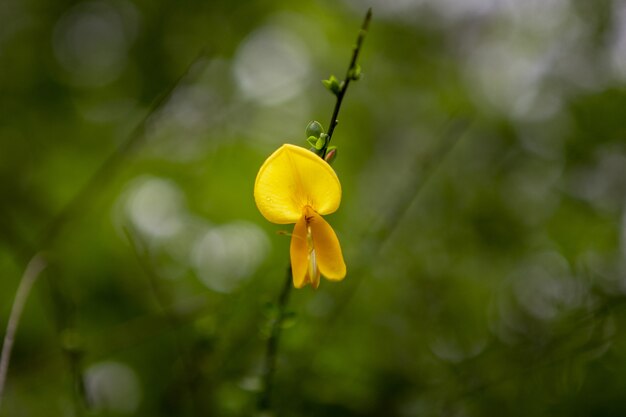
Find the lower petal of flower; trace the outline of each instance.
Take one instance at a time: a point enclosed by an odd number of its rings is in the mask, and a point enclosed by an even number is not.
[[[307,226],[304,214],[296,223],[293,230],[290,246],[290,256],[292,272],[293,283],[296,288],[301,288],[309,282],[308,276],[309,260],[309,255],[307,241]]]
[[[309,207],[306,208],[305,215],[308,228],[313,241],[317,265],[322,275],[331,280],[342,280],[346,274],[346,267],[338,239],[332,227],[317,213]]]

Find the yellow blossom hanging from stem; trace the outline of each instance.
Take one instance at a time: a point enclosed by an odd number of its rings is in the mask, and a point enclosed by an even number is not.
[[[261,167],[257,176],[254,189],[255,202],[262,215],[271,222],[279,224],[288,224],[295,223],[291,239],[290,252],[293,282],[296,288],[300,288],[310,283],[314,288],[318,288],[321,275],[331,280],[342,280],[346,274],[346,268],[338,239],[332,228],[321,216],[337,211],[341,200],[341,186],[337,176],[329,164],[311,151],[293,145],[285,144],[272,154]]]
[[[263,381],[257,404],[258,411],[264,413],[272,410],[271,397],[278,347],[278,342],[285,314],[292,282],[297,289],[310,283],[316,289],[319,285],[321,276],[338,281],[346,277],[346,267],[339,242],[333,228],[321,217],[337,210],[341,200],[341,186],[337,176],[329,164],[338,156],[336,146],[328,146],[338,122],[338,114],[350,82],[358,80],[361,74],[358,58],[373,13],[369,8],[362,25],[352,55],[345,79],[341,82],[333,76],[323,82],[326,88],[335,95],[336,101],[327,134],[319,122],[311,121],[305,131],[310,150],[287,144],[280,147],[262,165],[256,178],[254,189],[255,202],[263,216],[269,221],[279,224],[295,224],[291,238],[290,253],[291,265],[277,303],[277,314],[271,325],[263,368]]]
[[[336,174],[327,161],[332,161],[337,155],[336,147],[329,145],[338,122],[338,114],[349,83],[358,80],[361,75],[361,69],[357,62],[358,56],[371,20],[371,9],[369,9],[362,25],[345,78],[341,83],[334,75],[323,82],[327,89],[335,95],[337,100],[332,114],[328,133],[324,133],[321,124],[315,121],[311,122],[306,128],[307,140],[312,146],[310,151],[293,145],[285,144],[272,154],[264,163],[260,169],[255,182],[254,193],[256,204],[263,216],[272,223],[287,224],[295,223],[290,246],[290,255],[293,283],[296,288],[300,288],[310,283],[315,289],[319,286],[321,274],[330,280],[342,280],[346,274],[346,267],[339,242],[333,228],[321,217],[337,210],[341,200],[341,186]]]

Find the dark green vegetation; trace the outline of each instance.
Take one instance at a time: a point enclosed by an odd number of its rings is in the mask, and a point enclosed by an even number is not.
[[[343,185],[343,205],[329,219],[341,242],[349,272],[345,281],[292,291],[276,364],[273,401],[277,416],[626,416],[626,137],[626,7],[619,1],[378,0],[373,3],[374,18],[360,58],[364,76],[349,87],[331,143],[340,149],[333,165]],[[50,265],[35,285],[19,328],[0,416],[253,416],[265,346],[288,261],[289,237],[275,233],[289,228],[268,224],[256,210],[252,196],[254,177],[263,160],[283,142],[306,146],[305,127],[313,118],[327,125],[335,100],[320,82],[332,73],[342,78],[367,4],[354,1],[283,2],[190,1],[174,2],[4,0],[0,5],[0,330],[4,330],[18,282],[30,257],[45,250]]]

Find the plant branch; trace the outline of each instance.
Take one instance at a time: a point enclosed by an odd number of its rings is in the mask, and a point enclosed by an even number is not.
[[[341,84],[339,90],[336,95],[337,99],[331,118],[326,142],[320,153],[320,154],[323,159],[326,155],[327,149],[335,129],[338,123],[338,115],[346,92],[351,80],[353,80],[355,72],[357,68],[357,63],[359,54],[366,35],[368,31],[369,26],[372,16],[372,9],[369,8],[363,22],[356,42],[348,69],[345,78]]]
[[[112,173],[116,172],[124,158],[138,147],[145,139],[146,128],[150,119],[170,98],[174,92],[202,59],[206,56],[206,52],[203,48],[181,75],[176,79],[159,95],[153,100],[144,116],[131,132],[101,164],[72,198],[52,220],[44,232],[40,240],[40,247],[48,246],[58,235],[67,222],[80,212],[84,205],[92,201],[94,194],[99,192],[104,184],[110,180]]]
[[[183,377],[185,387],[182,391],[187,397],[192,414],[196,416],[199,402],[196,397],[198,391],[196,381],[197,370],[193,365],[193,360],[182,338],[179,324],[182,320],[175,314],[170,306],[171,302],[160,284],[161,279],[151,262],[148,247],[139,234],[133,233],[125,226],[123,230],[127,238],[132,250],[147,278],[150,289],[160,310],[161,314],[168,324],[172,331],[178,356],[184,368]]]
[[[388,214],[384,216],[379,224],[370,226],[361,241],[370,243],[361,245],[369,250],[361,251],[361,257],[352,273],[353,278],[353,285],[348,288],[344,299],[337,306],[331,315],[334,319],[332,323],[338,322],[337,318],[346,308],[359,287],[367,268],[371,267],[371,260],[379,258],[385,246],[409,215],[410,210],[422,194],[422,192],[439,171],[448,157],[455,149],[471,125],[471,121],[461,118],[449,120],[443,128],[440,144],[422,164],[423,175],[412,175],[406,186],[398,193],[400,197],[390,205]],[[416,158],[414,166],[420,166],[420,161]]]
[[[358,259],[354,262],[356,266],[351,271],[352,283],[344,292],[341,300],[329,315],[329,319],[323,330],[317,337],[318,342],[328,339],[340,321],[339,319],[355,296],[359,287],[373,260],[379,259],[385,245],[410,214],[410,210],[422,194],[422,192],[440,170],[448,157],[461,141],[471,125],[471,121],[460,118],[449,120],[443,128],[440,144],[425,162],[415,159],[415,166],[423,165],[423,175],[412,175],[408,184],[396,194],[401,196],[397,201],[392,202],[388,213],[378,225],[369,225],[366,233],[360,238],[362,250]],[[319,352],[314,355],[300,372],[306,373],[316,362]]]
[[[292,278],[291,267],[288,267],[284,284],[278,299],[278,314],[272,324],[270,334],[268,338],[266,351],[263,368],[263,379],[262,390],[259,397],[258,404],[259,411],[266,411],[271,409],[271,395],[275,371],[279,340],[286,309],[292,286]]]
[[[15,336],[23,310],[33,285],[40,274],[46,268],[47,264],[41,253],[37,253],[29,262],[21,279],[15,297],[9,318],[0,357],[0,407],[2,402],[2,398],[12,351]]]
[[[84,211],[85,206],[92,205],[94,198],[101,189],[120,168],[128,155],[137,149],[144,142],[146,129],[149,120],[167,101],[176,89],[208,53],[203,49],[193,60],[182,75],[171,83],[165,91],[153,100],[142,120],[138,123],[133,131],[120,143],[116,150],[109,155],[88,178],[84,184],[51,220],[43,231],[36,244],[25,246],[21,251],[15,251],[15,257],[23,261],[28,258],[24,256],[24,252],[47,250],[52,246],[66,225],[73,219]],[[66,328],[69,314],[66,304],[73,304],[72,300],[62,291],[61,284],[56,280],[48,279],[46,287],[52,302],[52,306],[58,334]],[[75,353],[64,349],[72,373],[75,385],[81,388],[79,358]],[[9,356],[12,339],[8,346],[5,339],[2,356],[4,361],[4,350],[8,348]],[[2,374],[0,382],[0,398],[5,378],[7,374]],[[27,265],[29,265],[39,256],[35,254]],[[16,302],[22,295],[16,294]],[[17,327],[17,319],[13,324]],[[78,407],[75,401],[76,411]],[[21,285],[18,292],[22,289]]]
[[[292,277],[291,268],[288,266],[286,277],[277,303],[278,311],[277,315],[271,325],[270,334],[268,338],[263,367],[263,379],[262,388],[257,405],[259,411],[267,411],[271,410],[271,397],[277,357],[280,336],[290,293],[292,286]],[[320,150],[319,154],[323,159],[326,155],[327,149],[338,121],[339,112],[350,81],[356,79],[358,57],[364,40],[367,33],[372,16],[372,10],[369,8],[361,26],[344,81],[340,85],[339,89],[336,93],[336,103],[332,114],[326,141],[324,147]]]

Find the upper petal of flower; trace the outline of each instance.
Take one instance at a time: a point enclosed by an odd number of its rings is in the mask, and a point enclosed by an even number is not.
[[[337,176],[329,164],[309,150],[289,144],[285,144],[272,154],[261,167],[256,178],[254,190],[255,202],[262,215],[271,222],[281,224],[296,223],[303,215],[305,207],[309,206],[318,213],[324,215],[336,211],[339,206],[341,198],[341,186]]]

